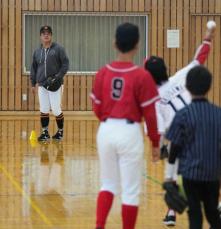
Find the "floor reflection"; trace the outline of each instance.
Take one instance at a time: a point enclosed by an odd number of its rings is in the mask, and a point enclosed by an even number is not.
[[[95,215],[96,196],[99,189],[99,165],[96,150],[96,132],[98,125],[98,121],[84,120],[69,120],[65,121],[64,141],[60,142],[55,142],[51,141],[46,144],[41,144],[31,145],[28,139],[32,129],[40,134],[39,120],[26,120],[0,120],[0,205],[4,210],[0,212],[0,228],[8,229],[27,228],[41,229],[44,228],[63,229],[67,228],[82,229],[90,229],[94,227]],[[143,188],[141,196],[141,203],[138,221],[137,229],[157,229],[164,228],[161,221],[166,211],[166,207],[163,202],[163,193],[160,184],[153,180],[163,181],[163,163],[152,164],[148,152],[148,148],[146,143],[146,151],[144,163],[143,182]],[[107,229],[117,229],[121,228],[121,207],[120,198],[117,196],[108,221]],[[185,215],[178,218],[177,228],[182,229],[187,228],[186,219]],[[49,131],[51,135],[56,131],[55,121],[51,121]],[[147,175],[152,178],[147,180]]]

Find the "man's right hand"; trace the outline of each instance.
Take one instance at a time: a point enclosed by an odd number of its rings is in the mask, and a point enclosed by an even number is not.
[[[37,86],[32,87],[34,86],[31,87],[31,92],[34,94],[36,94],[37,90]]]

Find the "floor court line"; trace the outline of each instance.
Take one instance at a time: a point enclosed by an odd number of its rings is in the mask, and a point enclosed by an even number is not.
[[[25,192],[15,179],[13,177],[5,168],[1,163],[0,165],[0,169],[2,172],[4,174],[14,187],[16,191],[22,195],[28,202],[30,205],[36,212],[39,216],[44,222],[46,225],[52,228],[53,226],[53,224],[52,223],[36,204],[34,202]]]
[[[162,186],[162,182],[161,182],[155,178],[148,175],[145,175],[146,179],[147,179],[153,182],[154,183],[159,185]]]

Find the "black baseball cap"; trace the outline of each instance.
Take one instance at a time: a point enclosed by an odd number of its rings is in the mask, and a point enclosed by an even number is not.
[[[40,30],[40,35],[45,32],[47,32],[51,34],[52,34],[52,28],[50,26],[46,25],[45,25],[41,27]]]
[[[163,58],[156,56],[151,56],[145,60],[144,65],[145,69],[149,71],[151,74],[154,80],[157,85],[161,85],[168,80],[167,68],[165,63],[163,59]]]

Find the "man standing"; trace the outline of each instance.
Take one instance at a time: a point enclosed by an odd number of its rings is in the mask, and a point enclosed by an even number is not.
[[[159,98],[156,86],[150,74],[143,69],[133,64],[133,58],[138,50],[139,34],[138,26],[129,23],[125,23],[117,27],[115,38],[115,46],[118,52],[117,60],[105,66],[99,70],[96,76],[91,96],[93,103],[93,109],[96,115],[101,122],[97,134],[97,143],[100,162],[101,185],[101,189],[98,195],[97,204],[96,229],[105,229],[106,220],[112,205],[114,195],[118,194],[121,188],[123,229],[134,229],[137,217],[141,184],[143,156],[144,147],[143,144],[143,136],[140,123],[143,116],[149,129],[148,133],[153,146],[152,155],[154,161],[158,160],[159,156],[158,144],[159,142],[159,136],[157,132],[157,125],[155,107],[155,103]]]
[[[49,113],[51,109],[56,118],[58,130],[56,134],[51,137],[55,140],[61,140],[63,137],[63,131],[64,119],[61,107],[62,90],[63,78],[67,71],[69,66],[69,61],[67,56],[63,47],[56,43],[52,41],[52,30],[50,26],[43,26],[40,30],[40,34],[41,46],[35,50],[33,56],[33,60],[31,68],[31,77],[32,91],[34,94],[38,88],[38,94],[40,107],[42,132],[40,136],[38,137],[38,141],[46,141],[50,139],[50,136],[48,132],[49,118]]]

